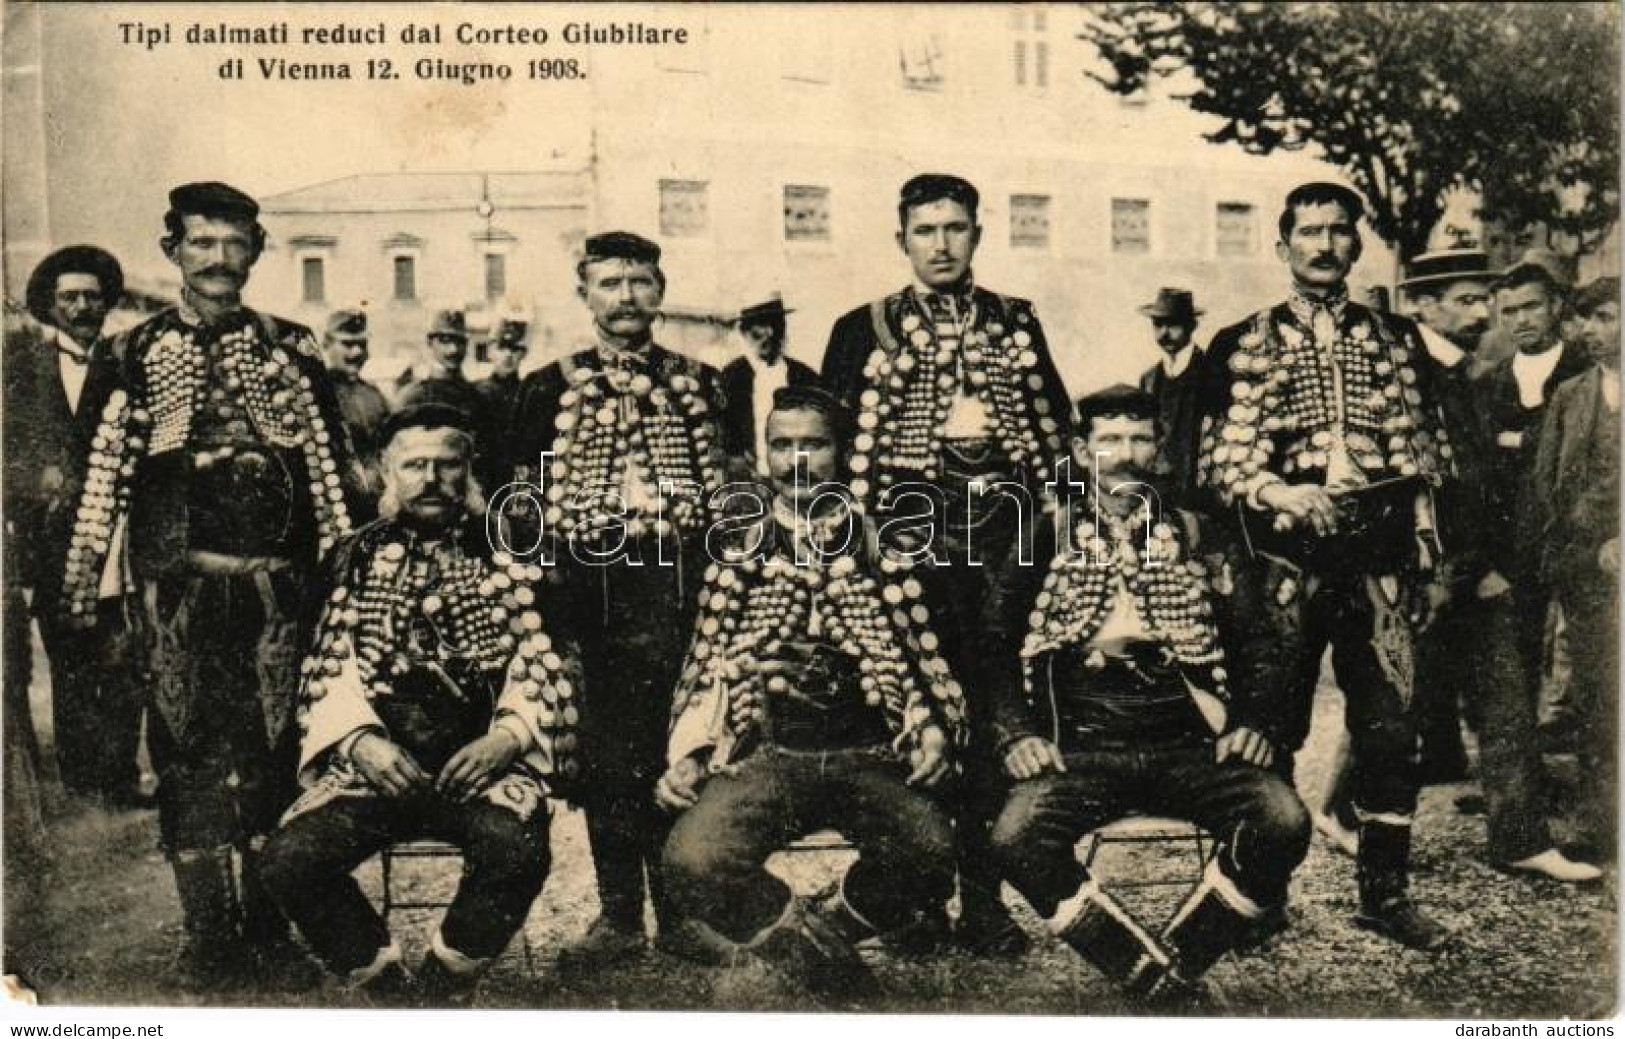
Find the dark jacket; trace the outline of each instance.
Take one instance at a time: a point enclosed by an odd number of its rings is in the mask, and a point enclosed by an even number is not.
[[[1193,346],[1191,359],[1185,370],[1175,377],[1168,376],[1161,361],[1148,368],[1139,379],[1140,389],[1154,397],[1158,403],[1160,423],[1158,469],[1166,486],[1179,502],[1188,501],[1195,491],[1196,458],[1201,434],[1203,370],[1207,363],[1206,353]]]
[[[1616,514],[1603,521],[1601,516],[1578,517],[1576,507],[1584,494],[1605,491],[1611,483],[1616,500],[1620,475],[1617,464],[1599,472],[1599,463],[1618,460],[1619,414],[1609,410],[1603,396],[1603,368],[1595,366],[1555,388],[1546,407],[1528,483],[1521,500],[1517,541],[1538,556],[1538,575],[1543,583],[1551,584],[1598,576],[1597,553],[1603,543],[1619,534]],[[1608,437],[1613,439],[1612,452],[1597,449]]]
[[[754,415],[754,392],[755,367],[748,358],[740,357],[723,367],[718,378],[725,404],[721,419],[724,449],[730,457],[740,458],[753,465],[757,430],[767,417]],[[785,356],[781,362],[788,368],[787,386],[815,385],[819,377],[809,365]]]

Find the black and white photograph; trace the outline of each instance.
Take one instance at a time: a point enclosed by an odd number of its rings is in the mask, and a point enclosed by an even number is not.
[[[4,275],[1,1022],[102,1022],[102,1036],[197,1007],[229,1010],[208,1027],[332,1028],[344,1009],[424,1035],[482,1011],[654,1011],[672,1027],[753,1028],[750,1015],[923,1015],[968,1029],[987,1014],[1146,1035],[1163,1018],[1431,1021],[1460,1035],[1610,1036],[1619,1010],[1618,851],[1621,5],[1610,2],[1132,2],[987,4],[55,3],[0,3],[0,233]]]

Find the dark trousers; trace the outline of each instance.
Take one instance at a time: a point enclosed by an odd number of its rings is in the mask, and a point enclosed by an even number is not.
[[[1544,772],[1537,724],[1547,600],[1544,595],[1513,590],[1479,604],[1480,625],[1473,656],[1479,675],[1479,773],[1486,804],[1489,858],[1496,862],[1514,862],[1554,846],[1546,818]]]
[[[1345,696],[1345,720],[1355,761],[1349,789],[1356,809],[1366,813],[1408,817],[1415,811],[1419,781],[1414,685],[1406,685],[1403,677],[1414,669],[1415,653],[1412,630],[1406,615],[1411,581],[1402,578],[1397,585],[1397,601],[1390,604],[1376,577],[1361,574],[1305,575],[1276,560],[1263,559],[1262,608],[1273,636],[1262,650],[1257,680],[1283,683],[1287,693],[1281,700],[1289,715],[1275,723],[1285,753],[1294,755],[1308,736],[1322,657],[1329,645],[1336,679]]]
[[[1483,668],[1477,652],[1485,611],[1470,585],[1456,589],[1455,596],[1429,629],[1418,634],[1416,681],[1422,782],[1449,781],[1466,777],[1467,761],[1462,732],[1463,720],[1477,732]]]
[[[1600,573],[1589,579],[1570,581],[1562,586],[1560,598],[1567,618],[1572,665],[1571,696],[1580,726],[1579,749],[1582,785],[1579,802],[1579,822],[1584,837],[1601,848],[1612,849],[1617,841],[1617,773],[1619,634],[1619,595],[1617,582]]]
[[[296,793],[297,730],[292,721],[292,702],[265,689],[270,683],[290,691],[294,685],[280,667],[297,669],[297,658],[262,664],[260,640],[267,626],[296,615],[302,591],[298,579],[285,572],[273,576],[277,610],[269,611],[252,575],[224,576],[181,575],[159,579],[154,638],[160,625],[172,649],[157,658],[155,684],[168,690],[156,692],[148,739],[159,780],[157,795],[161,842],[168,853],[246,843],[270,833]]]
[[[144,694],[122,601],[104,599],[99,606],[95,628],[76,631],[59,622],[52,605],[39,612],[39,627],[50,666],[55,751],[63,785],[69,792],[83,795],[132,793],[139,785],[138,755]]]
[[[481,961],[499,955],[522,925],[544,883],[550,866],[549,821],[545,801],[527,818],[482,799],[461,805],[433,795],[417,798],[339,797],[292,819],[272,836],[262,852],[261,876],[269,892],[330,970],[343,974],[368,965],[391,940],[386,925],[351,874],[356,867],[389,844],[428,836],[453,843],[464,852],[464,869],[457,892],[441,924],[441,938],[450,949]]]
[[[677,818],[664,857],[674,905],[685,917],[698,919],[732,940],[743,942],[778,919],[791,895],[787,887],[763,868],[766,859],[794,839],[822,829],[836,829],[858,848],[860,857],[847,874],[842,889],[847,904],[882,934],[906,927],[945,902],[952,889],[952,831],[946,815],[932,799],[904,784],[908,769],[885,748],[832,751],[791,751],[769,745],[743,761],[735,774],[720,774],[708,780],[697,803]]]
[[[646,889],[661,927],[667,926],[665,893],[660,874],[661,853],[671,820],[654,802],[653,789],[663,771],[675,687],[692,632],[695,600],[704,570],[686,556],[682,566],[658,566],[651,542],[644,544],[643,566],[574,567],[568,572],[580,616],[573,618],[581,649],[584,683],[581,701],[581,758],[585,769],[580,798],[584,810],[603,918],[622,931],[642,933]]]
[[[1016,784],[993,832],[993,842],[1006,876],[1042,917],[1053,917],[1059,903],[1075,894],[1089,876],[1075,855],[1075,845],[1082,835],[1127,815],[1144,814],[1190,820],[1214,835],[1223,846],[1217,857],[1219,867],[1241,892],[1263,907],[1283,902],[1289,878],[1307,852],[1311,829],[1309,814],[1289,784],[1275,774],[1234,759],[1217,764],[1211,744],[1158,750],[1101,750],[1067,753],[1065,773],[1048,773]]]

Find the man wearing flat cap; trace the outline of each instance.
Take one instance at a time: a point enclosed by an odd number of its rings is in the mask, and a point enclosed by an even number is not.
[[[472,474],[483,490],[490,490],[501,483],[506,475],[500,468],[497,440],[508,432],[496,428],[482,392],[466,376],[463,369],[467,355],[469,338],[464,311],[455,309],[447,309],[436,312],[426,333],[427,346],[432,365],[428,375],[411,383],[402,391],[398,404],[402,408],[433,402],[448,405],[464,412],[475,429],[475,453]]]
[[[514,317],[504,317],[499,320],[489,345],[492,368],[489,375],[475,384],[484,399],[490,426],[494,430],[496,458],[492,467],[505,478],[511,470],[513,460],[507,456],[511,448],[512,433],[517,419],[519,398],[522,385],[519,369],[529,351],[527,339],[531,327],[527,321]]]
[[[33,606],[50,666],[54,741],[61,780],[69,793],[124,808],[142,805],[137,759],[143,694],[134,678],[126,610],[131,604],[120,581],[99,589],[95,604],[100,630],[93,636],[63,622],[61,580],[71,532],[73,508],[84,486],[94,431],[94,414],[84,407],[118,379],[111,344],[102,334],[104,320],[123,295],[123,272],[114,257],[98,247],[81,245],[58,250],[45,258],[29,278],[26,303],[35,323],[7,342],[4,377],[5,481],[8,540],[18,552],[8,556],[7,581],[19,578],[33,591]],[[11,619],[26,624],[26,611]]]
[[[338,310],[329,315],[323,339],[325,360],[346,429],[366,478],[366,506],[369,510],[376,498],[380,476],[379,470],[380,434],[383,423],[389,414],[389,406],[383,393],[374,385],[360,376],[369,358],[368,317],[363,310],[352,308]]]
[[[1421,360],[1426,352],[1413,322],[1368,308],[1350,299],[1346,279],[1360,254],[1364,200],[1344,185],[1314,181],[1289,192],[1278,223],[1277,255],[1291,272],[1289,299],[1220,332],[1210,346],[1202,446],[1198,461],[1198,482],[1236,513],[1248,537],[1274,637],[1266,642],[1268,679],[1287,690],[1275,699],[1289,715],[1273,724],[1286,767],[1307,737],[1321,660],[1330,644],[1338,683],[1343,690],[1355,769],[1350,788],[1359,825],[1357,865],[1360,907],[1355,923],[1413,948],[1433,949],[1449,934],[1420,910],[1408,895],[1412,828],[1419,783],[1416,759],[1415,634],[1440,599],[1440,552],[1433,492],[1449,478],[1453,451]]]
[[[1066,449],[1071,406],[1032,303],[977,286],[971,264],[981,236],[978,189],[957,175],[921,174],[902,185],[896,242],[913,269],[909,286],[841,316],[832,329],[822,365],[822,381],[858,418],[852,458],[852,491],[870,514],[882,519],[893,504],[919,495],[898,495],[903,485],[923,486],[940,498],[942,544],[932,546],[956,588],[953,597],[967,620],[976,616],[986,593],[991,562],[1002,559],[1029,503],[1039,501]],[[967,688],[972,744],[967,759],[966,803],[960,812],[961,913],[956,934],[969,949],[1006,954],[1019,953],[1025,940],[999,899],[999,881],[986,846],[986,830],[1000,797],[1000,771],[988,745],[992,706],[973,684]],[[962,656],[976,644],[975,632],[944,625],[948,662],[964,672]],[[1015,496],[999,485],[1020,485]]]
[[[1564,342],[1559,330],[1568,299],[1558,272],[1537,257],[1523,260],[1500,274],[1491,285],[1497,321],[1516,351],[1473,376],[1467,390],[1474,437],[1475,530],[1478,534],[1471,573],[1473,606],[1482,615],[1475,631],[1482,672],[1479,709],[1480,781],[1484,796],[1490,861],[1511,872],[1570,882],[1596,881],[1602,874],[1594,865],[1569,859],[1557,846],[1545,813],[1545,773],[1537,725],[1548,608],[1555,590],[1540,565],[1539,544],[1515,537],[1520,510],[1526,509],[1547,405],[1559,388],[1593,367],[1589,353],[1581,344]]]
[[[668,824],[650,794],[664,767],[665,736],[673,691],[692,627],[697,581],[704,570],[703,535],[711,519],[710,495],[722,485],[724,460],[718,418],[721,408],[714,370],[662,347],[651,336],[667,284],[657,244],[635,234],[617,231],[590,236],[577,269],[579,295],[592,316],[594,342],[525,378],[515,435],[515,479],[538,485],[542,543],[562,569],[572,606],[560,611],[582,648],[584,687],[581,725],[586,774],[583,797],[601,912],[582,940],[564,951],[563,963],[578,968],[636,954],[643,949],[645,892],[651,898],[662,937],[669,940],[673,923],[660,875],[660,854]]]
[[[1150,319],[1162,358],[1143,373],[1138,385],[1156,400],[1160,414],[1160,450],[1157,468],[1165,490],[1179,497],[1188,497],[1194,489],[1195,457],[1200,437],[1200,389],[1204,356],[1193,337],[1203,311],[1195,306],[1193,294],[1183,288],[1163,287],[1152,302],[1138,309]]]
[[[460,1005],[470,1001],[479,976],[522,926],[550,868],[548,796],[568,790],[576,769],[574,655],[553,640],[544,622],[549,574],[493,548],[486,531],[483,499],[469,478],[473,435],[467,415],[449,405],[431,403],[402,408],[384,424],[382,517],[341,540],[326,559],[320,622],[301,673],[299,774],[304,790],[263,852],[264,881],[326,967],[350,988],[385,1003],[413,996],[401,949],[350,873],[356,865],[393,841],[429,836],[455,843],[464,853],[462,882],[416,974],[416,994],[423,1003]]]
[[[781,294],[773,293],[767,300],[742,308],[736,323],[739,335],[745,342],[747,352],[724,367],[720,379],[727,407],[722,417],[725,448],[731,459],[740,459],[748,470],[762,475],[766,470],[765,421],[775,392],[782,387],[816,384],[818,376],[807,364],[786,356],[786,316],[794,310],[785,307]]]
[[[245,307],[241,293],[266,242],[254,199],[225,184],[200,182],[172,190],[161,246],[184,280],[180,302],[119,337],[120,380],[83,404],[99,421],[63,576],[63,605],[72,622],[96,625],[98,595],[111,582],[133,579],[155,710],[149,732],[158,766],[160,839],[175,875],[186,924],[182,966],[191,984],[210,988],[242,977],[251,949],[277,949],[288,928],[258,883],[258,849],[291,798],[297,665],[306,594],[319,557],[351,528],[349,489],[355,477],[352,450],[317,344],[309,329]],[[234,877],[233,850],[243,858],[241,900]]]

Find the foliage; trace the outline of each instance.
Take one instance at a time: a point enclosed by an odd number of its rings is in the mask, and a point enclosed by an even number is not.
[[[1208,139],[1261,154],[1315,144],[1371,201],[1373,230],[1405,257],[1421,252],[1453,189],[1477,191],[1485,214],[1513,227],[1539,221],[1592,247],[1618,219],[1619,22],[1617,5],[1607,3],[1381,3],[1119,2],[1087,9],[1084,38],[1095,44],[1109,71],[1089,74],[1120,95],[1139,91],[1153,74],[1191,87],[1179,96],[1195,110],[1223,120]]]

